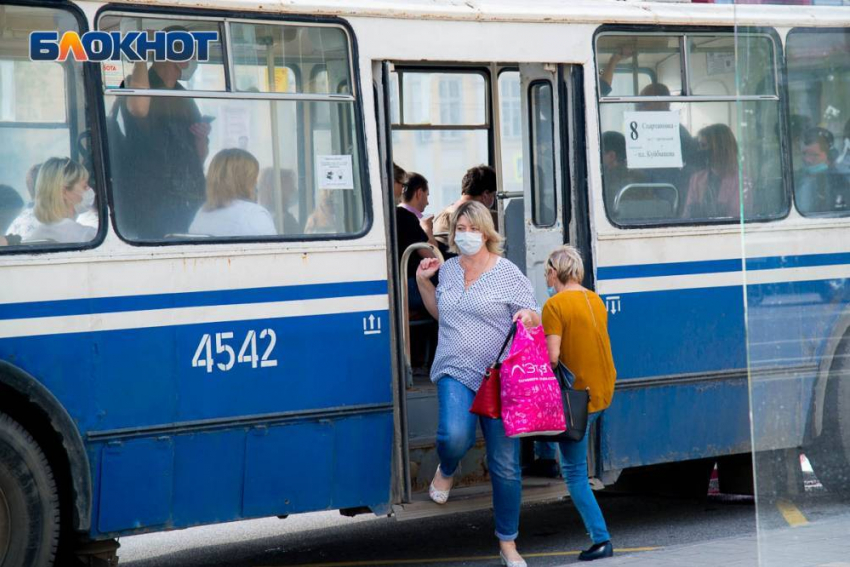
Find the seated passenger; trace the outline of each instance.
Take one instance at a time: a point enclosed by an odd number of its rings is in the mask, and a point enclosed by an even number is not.
[[[641,181],[640,171],[630,171],[627,166],[626,144],[624,135],[616,131],[607,131],[602,134],[602,160],[605,202],[608,210],[613,212],[616,197],[627,185]]]
[[[336,191],[328,190],[322,190],[318,192],[317,200],[317,204],[312,214],[308,217],[304,231],[307,234],[333,234],[338,233],[336,217],[336,208],[333,202],[333,196]]]
[[[258,188],[258,203],[271,213],[273,218],[277,219],[277,211],[282,210],[282,229],[279,234],[291,235],[304,233],[304,223],[300,222],[289,209],[298,203],[293,202],[293,197],[297,192],[297,182],[294,171],[282,168],[279,172],[279,187],[275,188],[273,168],[264,168],[261,173]]]
[[[89,209],[94,201],[94,192],[88,185],[89,174],[85,167],[69,158],[49,158],[40,168],[36,183],[36,196],[34,215],[40,224],[29,236],[28,241],[48,240],[60,243],[81,243],[90,241],[95,237],[97,229],[79,224],[75,219],[78,213]]]
[[[461,182],[462,196],[458,200],[435,216],[433,222],[433,235],[439,244],[448,247],[448,235],[450,227],[450,220],[453,213],[461,204],[470,201],[478,201],[491,211],[495,202],[497,187],[496,174],[493,168],[483,164],[471,168],[466,172]]]
[[[8,228],[11,224],[19,215],[24,206],[23,200],[15,189],[10,186],[0,184],[0,234],[5,234]]]
[[[697,137],[700,149],[701,168],[691,176],[683,210],[683,217],[689,219],[740,218],[740,198],[738,156],[738,146],[733,133],[726,124],[715,124],[700,130]],[[744,188],[745,208],[749,209],[749,202],[752,198],[748,180],[744,179]]]
[[[14,220],[7,230],[7,234],[11,234],[18,235],[21,239],[26,240],[37,227],[39,223],[34,214],[36,181],[41,164],[40,162],[31,167],[27,172],[25,182],[30,199],[30,201]]]
[[[795,173],[795,197],[797,206],[801,213],[806,214],[829,213],[843,210],[847,207],[848,197],[848,183],[844,176],[836,171],[830,158],[833,144],[833,136],[827,129],[816,127],[804,132],[801,141],[803,167]]]
[[[417,173],[409,173],[402,195],[402,203],[396,207],[396,229],[399,259],[410,245],[417,243],[425,243],[429,242],[429,236],[420,224],[420,217],[428,203],[429,188],[427,178]],[[408,282],[409,304],[411,311],[422,311],[424,306],[415,278],[420,259],[435,257],[430,251],[421,248],[408,261],[406,271]]]
[[[191,234],[225,237],[248,236],[271,236],[277,234],[271,215],[268,211],[256,202],[256,187],[259,171],[259,164],[254,156],[243,150],[232,148],[220,151],[213,157],[208,170],[206,186],[206,202],[196,215],[189,229]]]

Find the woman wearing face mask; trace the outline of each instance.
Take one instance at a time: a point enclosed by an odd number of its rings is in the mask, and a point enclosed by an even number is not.
[[[88,186],[89,174],[85,167],[69,158],[49,158],[41,167],[37,176],[34,215],[40,224],[29,236],[27,240],[49,240],[59,243],[76,243],[87,242],[93,239],[97,232],[96,228],[82,225],[75,220],[77,215],[90,209],[94,201],[94,191]]]
[[[691,176],[683,210],[683,217],[689,219],[733,218],[740,216],[740,197],[738,155],[738,147],[733,132],[726,124],[714,124],[699,131],[697,138],[700,148],[696,158],[701,168]],[[749,181],[743,178],[745,209],[749,210],[751,194]]]
[[[599,296],[581,285],[584,275],[583,263],[578,250],[571,246],[563,246],[551,253],[546,265],[545,274],[550,298],[544,305],[542,317],[550,360],[554,369],[561,361],[575,376],[573,387],[578,390],[590,389],[590,398],[587,430],[581,442],[565,441],[560,443],[562,474],[566,482],[571,499],[581,516],[593,545],[578,556],[581,561],[588,561],[612,556],[613,548],[604,518],[589,485],[587,459],[588,433],[592,425],[612,401],[616,375],[607,328],[607,308]]]
[[[429,491],[431,498],[440,505],[447,501],[459,462],[475,442],[476,422],[480,422],[487,446],[487,462],[493,487],[493,506],[502,562],[510,567],[522,567],[526,565],[516,550],[521,495],[520,440],[506,438],[502,420],[475,416],[469,411],[486,369],[495,362],[513,321],[520,320],[528,327],[540,325],[540,318],[531,283],[513,263],[501,257],[501,239],[495,230],[489,209],[475,200],[459,204],[450,219],[449,248],[460,256],[449,259],[441,266],[438,259],[423,259],[417,271],[416,278],[426,309],[439,323],[439,338],[430,378],[437,385],[439,404],[439,424],[437,434],[437,450],[440,462]],[[439,271],[439,283],[436,289],[430,279]]]

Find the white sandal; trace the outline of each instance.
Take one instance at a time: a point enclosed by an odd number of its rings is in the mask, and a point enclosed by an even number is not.
[[[432,479],[432,481],[429,487],[429,496],[436,504],[442,505],[446,503],[448,499],[450,493],[451,487],[447,490],[440,490],[436,489]],[[435,474],[435,479],[437,474],[443,476],[439,469],[439,464],[437,470]]]
[[[508,560],[502,551],[500,551],[500,558],[503,566],[508,567],[527,567],[527,563],[524,559],[514,560]]]

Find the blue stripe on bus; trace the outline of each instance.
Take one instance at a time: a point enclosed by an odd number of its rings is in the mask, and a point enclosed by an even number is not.
[[[0,305],[0,320],[79,315],[193,307],[245,304],[375,295],[384,295],[388,293],[386,280],[301,285],[178,293],[109,297],[31,302]]]
[[[703,261],[599,267],[597,271],[597,279],[602,280],[608,280],[687,275],[739,272],[743,269],[741,258]],[[747,259],[747,270],[764,270],[841,265],[850,264],[850,253],[834,253],[832,254],[818,254],[791,256],[782,256],[751,258]]]

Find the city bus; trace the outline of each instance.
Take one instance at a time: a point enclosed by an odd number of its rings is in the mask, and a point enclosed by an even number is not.
[[[407,312],[404,250],[396,249],[392,163],[428,177],[434,213],[458,199],[464,170],[483,163],[494,167],[498,181],[496,212],[508,257],[531,279],[540,305],[547,299],[543,268],[549,251],[567,242],[579,248],[588,267],[586,281],[606,302],[618,379],[613,403],[591,433],[591,475],[596,489],[626,481],[701,491],[715,462],[725,483],[751,484],[753,447],[775,454],[804,450],[826,489],[847,496],[850,384],[843,379],[850,342],[848,214],[842,187],[850,110],[850,13],[828,6],[737,6],[609,0],[562,2],[299,0],[274,4],[245,0],[119,2],[0,0],[0,383],[0,566],[45,566],[68,554],[90,563],[114,556],[116,538],[140,533],[329,509],[410,519],[490,506],[482,440],[465,457],[456,498],[440,509],[426,499],[435,466],[436,392],[427,375],[434,323]],[[217,32],[207,60],[189,62],[31,60],[31,32]],[[262,213],[273,229],[244,223],[233,233],[192,230],[215,178],[225,176],[218,162],[254,172],[243,206]],[[68,199],[54,218],[46,208],[51,187],[93,189],[95,202],[87,209]],[[527,478],[523,497],[529,501],[563,497],[561,481]],[[809,177],[826,170],[836,186],[817,203],[808,196]],[[739,165],[732,183],[714,164],[719,147]],[[828,156],[824,168],[809,164],[819,152]]]

